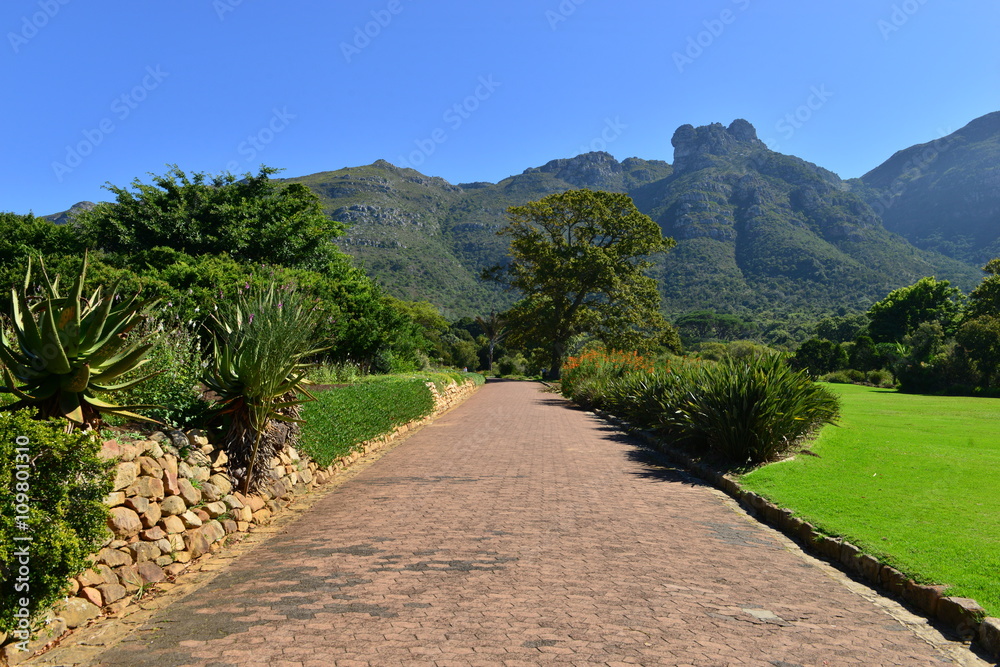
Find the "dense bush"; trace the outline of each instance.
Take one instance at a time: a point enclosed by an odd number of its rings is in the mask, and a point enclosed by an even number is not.
[[[569,359],[563,367],[562,390],[568,395],[572,395],[575,401],[585,407],[605,408],[609,383],[637,372],[650,373],[653,369],[653,362],[634,352],[625,352],[598,348]]]
[[[780,456],[797,441],[825,423],[833,422],[838,413],[838,404],[834,396],[811,381],[806,372],[792,370],[779,355],[749,355],[739,358],[726,356],[719,362],[675,361],[654,371],[626,361],[625,355],[614,363],[602,355],[594,354],[585,359],[570,358],[563,384],[563,393],[583,405],[607,409],[639,427],[656,429],[682,445],[740,467],[762,463]]]
[[[673,411],[664,411],[662,422],[667,431],[684,441],[700,446],[738,466],[755,465],[774,459],[785,452],[798,440],[824,424],[833,422],[838,414],[838,402],[835,396],[813,382],[805,372],[792,370],[778,355],[740,359],[725,359],[717,364],[697,367],[683,398]]]
[[[69,577],[76,576],[88,566],[87,558],[105,538],[107,509],[102,500],[111,490],[111,464],[98,458],[100,443],[88,434],[78,432],[67,434],[61,421],[44,422],[32,420],[26,411],[8,414],[0,412],[0,632],[10,632],[18,628],[17,612],[26,598],[31,618],[36,619],[65,593]],[[22,565],[28,568],[27,581],[20,580]],[[26,547],[28,555],[19,554],[21,547]],[[30,542],[15,539],[30,536]]]
[[[139,371],[144,375],[158,373],[146,381],[123,392],[123,400],[131,404],[150,405],[158,407],[144,409],[144,414],[170,427],[185,428],[202,425],[207,418],[209,403],[201,398],[201,377],[204,371],[205,363],[197,330],[193,325],[182,324],[173,329],[161,321],[150,321],[136,328],[141,337],[150,337],[155,344],[148,354],[148,363]],[[128,375],[122,379],[128,380],[132,378]]]
[[[866,375],[866,382],[874,386],[884,388],[889,388],[895,386],[895,379],[891,372],[887,370],[875,370],[873,371],[869,371]]]
[[[495,365],[496,372],[501,376],[525,376],[528,372],[530,362],[522,354],[508,354],[499,359]]]

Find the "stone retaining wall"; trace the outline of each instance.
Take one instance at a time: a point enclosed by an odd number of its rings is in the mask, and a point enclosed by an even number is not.
[[[113,490],[105,500],[110,508],[108,523],[111,535],[94,557],[94,566],[70,581],[69,598],[46,617],[46,628],[29,644],[29,652],[17,651],[14,644],[6,645],[0,659],[12,664],[22,661],[54,639],[102,614],[117,614],[140,599],[149,587],[181,575],[193,560],[225,548],[228,536],[250,531],[267,523],[296,497],[325,484],[361,457],[381,448],[400,435],[426,423],[468,398],[478,388],[471,380],[460,385],[454,382],[441,391],[432,383],[428,382],[435,406],[432,414],[358,446],[353,452],[322,468],[288,445],[270,463],[272,483],[261,493],[247,496],[234,489],[227,472],[225,452],[213,446],[201,430],[156,432],[146,440],[123,442],[112,440],[104,441],[100,457],[118,460]]]

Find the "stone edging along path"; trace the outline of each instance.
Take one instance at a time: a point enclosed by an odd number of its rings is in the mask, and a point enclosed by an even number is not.
[[[28,645],[28,651],[19,650],[11,637],[0,652],[0,665],[48,664],[47,651],[72,653],[58,658],[56,664],[88,664],[87,658],[119,640],[136,624],[129,616],[139,617],[202,585],[208,577],[286,523],[401,441],[400,437],[428,423],[460,404],[479,388],[472,381],[453,383],[439,392],[434,383],[427,383],[435,402],[430,415],[397,427],[394,431],[358,445],[354,451],[323,469],[287,444],[270,466],[274,483],[259,495],[245,496],[233,490],[225,471],[225,453],[214,448],[200,431],[156,434],[148,440],[128,443],[111,440],[104,442],[102,457],[119,459],[114,490],[105,501],[111,508],[108,523],[113,535],[94,557],[95,566],[70,581],[70,596],[45,617],[45,626]]]
[[[992,657],[1000,659],[1000,619],[987,617],[984,609],[974,599],[944,596],[943,592],[948,586],[921,585],[907,578],[899,571],[862,552],[858,547],[842,539],[821,534],[813,525],[794,516],[791,510],[779,507],[757,494],[744,490],[734,478],[695,459],[671,447],[651,432],[634,429],[626,422],[604,411],[594,410],[594,414],[627,429],[655,450],[732,497],[752,516],[805,546],[809,551],[831,562],[852,576],[907,603],[930,619],[938,621],[964,640],[977,641]]]

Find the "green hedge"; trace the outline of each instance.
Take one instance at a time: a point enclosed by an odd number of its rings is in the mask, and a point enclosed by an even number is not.
[[[339,457],[349,454],[357,445],[392,431],[399,426],[431,414],[434,408],[433,396],[425,383],[432,382],[441,390],[452,382],[461,383],[470,380],[481,386],[486,378],[476,373],[442,372],[388,376],[369,376],[354,384],[316,392],[317,401],[304,404],[301,447],[303,451],[321,466],[327,466]]]
[[[61,421],[42,422],[31,419],[26,411],[0,414],[0,629],[21,640],[21,632],[65,594],[69,578],[80,574],[88,565],[88,558],[107,536],[106,520],[108,509],[102,500],[111,491],[113,463],[98,458],[100,442],[81,431],[67,434]]]

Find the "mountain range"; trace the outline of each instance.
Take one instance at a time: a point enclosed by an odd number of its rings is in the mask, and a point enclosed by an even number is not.
[[[819,315],[863,310],[892,290],[931,274],[969,291],[980,280],[980,266],[1000,252],[1000,112],[981,117],[955,133],[899,152],[860,179],[845,180],[815,164],[770,150],[747,121],[678,128],[672,138],[673,162],[630,158],[620,161],[602,151],[552,161],[497,182],[452,183],[384,162],[283,180],[306,184],[320,197],[326,214],[349,225],[347,235],[337,242],[396,297],[433,302],[448,317],[474,315],[509,306],[518,297],[478,278],[482,269],[505,260],[507,245],[496,233],[506,222],[506,208],[579,187],[627,193],[678,245],[655,259],[652,274],[658,279],[666,313],[674,314],[703,309],[746,316]]]

